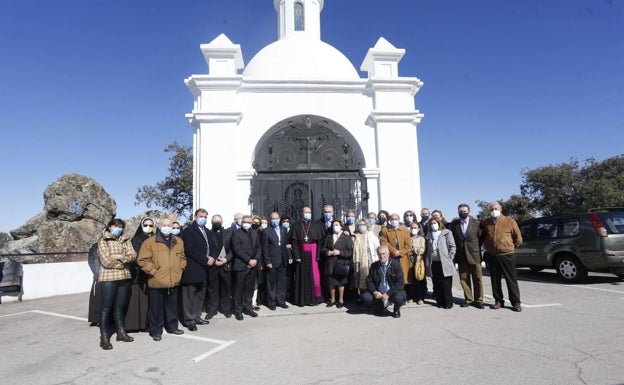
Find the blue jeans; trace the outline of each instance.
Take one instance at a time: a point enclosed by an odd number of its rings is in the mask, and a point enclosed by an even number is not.
[[[101,291],[101,295],[100,326],[100,332],[103,334],[111,332],[110,318],[111,312],[116,329],[124,329],[124,324],[125,314],[129,299],[131,284],[131,280],[126,280],[110,281],[100,282]]]

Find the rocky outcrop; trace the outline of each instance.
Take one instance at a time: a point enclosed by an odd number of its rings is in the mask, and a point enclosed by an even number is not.
[[[13,240],[5,241],[0,249],[0,253],[13,255],[9,258],[25,263],[79,260],[84,260],[84,253],[96,239],[106,225],[114,216],[116,212],[116,203],[100,184],[93,179],[82,175],[74,174],[66,174],[46,188],[44,195],[44,211],[31,218],[27,223],[9,232]]]
[[[39,263],[84,260],[91,244],[97,240],[108,223],[116,214],[116,203],[98,182],[91,178],[76,174],[66,174],[46,188],[44,195],[44,211],[31,218],[27,223],[16,229],[10,231],[10,235],[0,236],[0,253],[13,260],[24,263]],[[147,216],[153,218],[156,223],[167,214],[153,209],[128,219],[123,218],[126,222],[126,232],[132,237],[139,226],[141,218]]]

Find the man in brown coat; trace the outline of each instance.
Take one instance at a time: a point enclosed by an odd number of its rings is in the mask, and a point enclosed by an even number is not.
[[[169,334],[183,334],[182,330],[178,329],[177,299],[178,293],[178,288],[186,262],[183,240],[171,234],[172,228],[172,220],[163,217],[160,221],[156,235],[144,241],[141,247],[137,261],[139,266],[148,276],[149,318],[148,329],[154,341],[160,341],[162,337],[163,326]]]
[[[519,288],[517,280],[516,264],[515,259],[515,250],[522,242],[522,236],[516,221],[512,218],[502,215],[502,206],[497,202],[491,202],[488,207],[492,216],[481,223],[482,234],[480,239],[486,250],[485,256],[490,273],[493,295],[496,303],[491,308],[496,309],[503,307],[504,302],[501,283],[502,277],[504,277],[508,288],[508,294],[514,311],[518,312],[522,311]]]

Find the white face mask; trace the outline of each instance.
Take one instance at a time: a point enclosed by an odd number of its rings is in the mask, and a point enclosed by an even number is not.
[[[389,222],[390,226],[394,228],[398,228],[399,222],[398,220],[390,220]]]
[[[268,226],[268,224],[266,223],[262,223],[261,226],[262,229],[266,229]]]
[[[410,228],[411,235],[416,236],[414,235],[418,235],[418,229],[412,228],[411,230]]]
[[[498,218],[501,214],[500,210],[495,209],[491,211],[491,216],[494,218]]]
[[[248,230],[250,229],[252,225],[249,223],[242,223],[242,227],[244,230]]]
[[[334,233],[337,234],[341,232],[342,230],[343,229],[339,226],[334,226],[333,229]]]
[[[180,229],[172,229],[171,234],[176,235],[176,236],[180,234]]]
[[[142,231],[145,233],[151,234],[153,231],[153,226],[142,226]]]
[[[310,221],[312,216],[311,213],[303,213],[303,219],[307,221]]]
[[[172,227],[168,226],[162,226],[164,227],[160,227],[160,231],[163,235],[167,236],[171,234],[172,230]]]
[[[433,223],[431,226],[432,231],[438,231],[439,229],[439,225],[437,223]]]
[[[358,227],[358,231],[361,233],[363,233],[367,231],[367,226],[363,225],[359,225]]]

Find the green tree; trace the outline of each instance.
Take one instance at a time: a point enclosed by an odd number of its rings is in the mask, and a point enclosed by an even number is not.
[[[172,154],[170,158],[169,175],[162,181],[153,186],[147,185],[138,188],[137,194],[135,196],[136,201],[135,206],[143,202],[148,208],[155,206],[176,214],[182,218],[188,218],[191,216],[193,207],[193,198],[192,194],[193,184],[193,167],[192,148],[173,142],[166,147],[164,151]]]
[[[606,159],[599,163],[592,158],[588,159],[584,168],[580,170],[578,178],[578,187],[581,197],[580,210],[585,211],[597,207],[624,207],[624,155]]]
[[[564,163],[557,165],[551,165],[531,170],[526,169],[522,171],[523,181],[520,187],[522,196],[528,198],[531,202],[530,209],[546,216],[586,211],[594,207],[619,207],[624,206],[624,154],[599,162],[592,158],[586,160],[582,167],[577,159],[571,159],[569,163]]]

